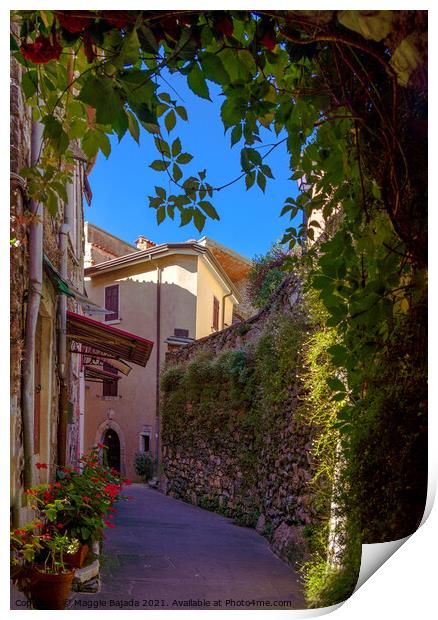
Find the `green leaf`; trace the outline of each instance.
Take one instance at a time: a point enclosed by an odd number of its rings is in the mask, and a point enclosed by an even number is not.
[[[249,173],[253,167],[250,161],[248,151],[250,150],[247,148],[245,148],[241,150],[241,155],[240,160],[241,166],[243,171]]]
[[[173,171],[172,175],[175,182],[177,182],[181,179],[183,175],[181,170],[177,164],[174,164],[173,167]]]
[[[158,95],[161,100],[166,102],[166,103],[170,104],[171,100],[171,98],[169,94],[165,92],[161,92],[163,93],[159,93],[159,95]]]
[[[175,127],[176,123],[176,118],[174,110],[170,110],[166,116],[164,121],[165,123],[166,128],[169,133]]]
[[[99,144],[98,131],[96,130],[89,130],[86,134],[81,142],[81,146],[86,155],[90,159],[96,155],[99,148]]]
[[[327,384],[332,391],[341,391],[345,392],[345,387],[343,383],[337,378],[328,378],[327,380]]]
[[[180,227],[187,225],[192,219],[193,217],[194,211],[195,210],[191,207],[183,209],[181,211]]]
[[[82,527],[81,528],[81,535],[82,539],[87,540],[90,536],[90,531],[88,528]]]
[[[64,185],[61,183],[56,181],[52,181],[51,185],[63,202],[67,203],[68,201],[68,197],[67,192]]]
[[[209,90],[207,84],[200,68],[198,64],[194,63],[190,72],[188,75],[187,81],[190,88],[195,94],[202,98],[210,100]]]
[[[274,179],[274,177],[271,170],[269,166],[265,164],[262,164],[261,169],[264,175],[272,179]]]
[[[138,144],[139,144],[140,138],[140,131],[138,122],[134,115],[131,111],[127,111],[128,119],[128,125],[129,131],[131,135]]]
[[[58,210],[58,199],[55,193],[51,191],[47,190],[47,201],[46,205],[50,214],[54,217],[57,214]],[[55,520],[51,519],[49,515],[48,516],[49,520]],[[55,512],[55,517],[56,519],[56,510]]]
[[[155,186],[155,188],[154,188],[158,197],[160,197],[164,202],[166,199],[166,193],[165,189],[159,186]]]
[[[238,123],[233,129],[231,133],[231,146],[232,146],[240,141],[242,137],[242,125]]]
[[[247,150],[247,154],[250,161],[254,163],[256,165],[262,166],[262,159],[260,153],[256,150],[252,148],[249,148],[245,150]]]
[[[70,128],[69,135],[71,139],[79,139],[84,137],[88,129],[87,122],[82,119],[76,118],[71,122]]]
[[[10,35],[10,51],[13,52],[18,51],[19,49],[19,47],[15,38],[11,33]]]
[[[200,60],[203,68],[204,73],[207,79],[221,85],[228,84],[230,80],[230,77],[223,65],[222,61],[218,55],[205,52]]]
[[[41,120],[45,124],[43,135],[44,138],[50,140],[53,147],[60,154],[64,153],[68,147],[69,143],[69,139],[67,133],[64,131],[60,121],[51,115],[47,115]]]
[[[111,152],[111,145],[107,135],[103,132],[97,132],[97,138],[99,147],[102,152],[105,156],[107,158],[108,158]]]
[[[168,167],[170,163],[171,162],[159,160],[155,160],[149,165],[153,170],[158,171],[163,171],[167,170]]]
[[[110,78],[100,77],[91,77],[86,81],[79,94],[78,98],[85,103],[96,109],[96,123],[112,125],[116,119],[122,107],[122,103],[120,97],[115,89],[115,84]]]
[[[154,138],[155,145],[157,149],[160,153],[166,157],[170,158],[171,156],[170,148],[168,143],[162,139],[157,137]]]
[[[253,185],[255,181],[256,174],[255,171],[250,171],[245,177],[246,188],[247,190],[251,188]]]
[[[182,120],[186,121],[188,120],[188,116],[186,110],[183,106],[177,106],[176,105],[175,110],[178,115]]]
[[[164,205],[163,205],[159,207],[156,213],[157,224],[160,225],[164,220],[166,216],[166,210]]]
[[[332,400],[338,402],[339,402],[345,399],[346,397],[346,392],[338,392],[332,396]]]
[[[221,107],[221,111],[220,112],[222,121],[225,129],[235,125],[240,124],[242,117],[242,113],[244,113],[241,108],[238,101],[231,97],[228,97],[224,102]]]
[[[135,64],[139,57],[139,52],[140,44],[137,33],[137,30],[134,28],[131,32],[125,35],[120,53],[120,59],[122,64],[126,65],[130,65]]]
[[[23,91],[27,100],[29,98],[37,92],[38,86],[38,74],[36,70],[32,69],[24,73],[23,74],[21,83]]]
[[[194,222],[195,226],[200,233],[201,233],[203,229],[205,224],[206,218],[201,212],[199,209],[195,209],[194,212]]]
[[[193,158],[193,157],[191,154],[187,153],[182,153],[177,156],[176,160],[178,164],[186,164],[190,162]]]
[[[178,138],[176,138],[173,142],[171,151],[172,157],[175,157],[181,153],[181,140]]]
[[[266,178],[261,171],[258,171],[257,176],[257,183],[263,192],[265,192],[266,184]]]
[[[211,203],[207,201],[199,201],[198,205],[209,217],[215,220],[220,220],[220,218],[217,212]]]
[[[143,127],[152,133],[159,133],[159,126],[157,116],[155,112],[151,110],[149,106],[145,102],[140,104],[130,104],[132,110],[137,117],[141,123]]]

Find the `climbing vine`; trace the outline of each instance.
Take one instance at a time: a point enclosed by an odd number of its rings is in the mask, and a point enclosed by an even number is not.
[[[22,89],[34,118],[44,126],[43,143],[37,166],[20,170],[27,183],[27,193],[55,215],[60,202],[68,200],[65,189],[77,157],[91,164],[99,152],[110,156],[112,134],[120,140],[128,133],[139,142],[141,126],[152,136],[151,168],[157,172],[157,184],[148,201],[160,224],[165,218],[178,219],[181,225],[193,222],[200,232],[207,218],[219,219],[213,197],[232,183],[242,183],[247,191],[268,191],[276,173],[269,165],[269,154],[275,149],[286,149],[290,159],[291,189],[299,182],[298,197],[287,196],[278,210],[286,223],[283,244],[303,247],[294,260],[304,271],[303,279],[318,296],[325,310],[324,329],[333,329],[337,338],[328,348],[333,371],[326,381],[336,408],[335,427],[339,433],[352,480],[361,480],[364,471],[363,448],[375,429],[392,428],[400,434],[424,423],[425,341],[411,336],[404,342],[402,333],[424,333],[427,284],[427,11],[191,11],[16,11],[12,12],[11,53],[24,68]],[[202,153],[189,154],[177,134],[179,123],[188,122],[189,114],[170,83],[173,72],[182,75],[195,95],[210,100],[212,82],[220,88],[222,99],[220,116],[232,147],[240,148],[240,168],[234,177],[214,186],[202,164]],[[397,490],[384,507],[396,505],[400,515],[412,499],[412,489]],[[363,514],[358,521],[371,538],[395,531],[387,519],[380,529],[365,528]],[[409,448],[424,472],[421,431]],[[424,492],[415,495],[415,516],[409,522],[411,530],[417,521]],[[406,379],[406,390],[395,389],[398,380],[391,368],[398,368]],[[270,130],[273,139],[264,145],[262,128]],[[378,389],[379,376],[387,377],[387,391]],[[400,399],[397,411],[389,405],[394,393]],[[410,343],[409,351],[400,347],[400,342]],[[403,468],[412,461],[407,453]]]

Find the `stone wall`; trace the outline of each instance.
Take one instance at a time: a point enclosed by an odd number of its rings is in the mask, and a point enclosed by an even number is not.
[[[292,370],[293,362],[286,368],[280,368],[288,353],[278,353],[278,373],[269,377],[270,370],[262,367],[271,354],[270,349],[263,353],[263,347],[274,345],[288,329],[297,326],[298,334],[306,331],[306,317],[303,311],[298,283],[290,276],[283,283],[266,307],[251,319],[223,330],[167,355],[166,371],[163,376],[162,414],[163,418],[162,459],[164,474],[164,490],[170,495],[231,516],[239,523],[255,527],[271,541],[274,551],[292,564],[300,563],[308,556],[304,534],[305,527],[319,521],[324,516],[317,514],[309,484],[314,470],[310,453],[313,432],[297,409],[302,388],[299,376]],[[246,365],[236,386],[223,375],[223,387],[213,384],[221,381],[218,369],[225,351],[234,352]],[[190,373],[198,373],[200,385],[198,391],[181,388]],[[295,342],[292,328],[290,348],[300,348],[300,336]],[[248,390],[250,403],[238,395]],[[271,394],[269,383],[275,386]]]
[[[31,120],[23,100],[20,86],[22,69],[18,62],[12,58],[10,68],[10,161],[11,183],[10,203],[11,207],[11,225],[10,238],[17,240],[11,245],[10,258],[10,386],[11,391],[10,406],[10,441],[11,465],[10,472],[12,497],[16,497],[23,483],[22,476],[24,459],[22,441],[21,400],[21,365],[24,348],[24,341],[25,297],[27,277],[27,268],[25,210],[26,202],[25,187],[18,175],[20,169],[30,164],[30,132]]]

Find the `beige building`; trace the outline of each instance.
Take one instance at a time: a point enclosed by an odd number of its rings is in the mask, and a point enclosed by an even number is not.
[[[154,343],[152,354],[146,367],[133,366],[127,375],[116,371],[100,382],[86,382],[85,399],[85,449],[102,441],[110,446],[110,461],[129,477],[135,478],[134,458],[137,452],[151,451],[155,458],[159,458],[160,423],[158,414],[159,374],[167,351],[222,329],[236,320],[234,311],[241,299],[241,287],[252,263],[229,249],[205,237],[201,240],[157,245],[141,236],[136,241],[136,246],[132,246],[97,227],[86,222],[85,226],[86,288],[90,300],[108,311],[99,319],[107,325],[130,332]]]

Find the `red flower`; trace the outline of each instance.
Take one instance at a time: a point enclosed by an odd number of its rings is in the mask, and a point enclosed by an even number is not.
[[[114,498],[119,494],[120,488],[118,485],[112,484],[108,484],[105,488],[105,492],[112,498]]]
[[[107,520],[104,520],[104,524],[105,522],[106,527],[111,528],[115,528],[116,526],[112,523]]]
[[[129,21],[129,15],[127,11],[104,11],[104,20],[109,24],[116,28],[121,29],[119,28],[124,28],[128,25]]]
[[[132,484],[132,480],[126,479],[124,482],[124,484],[128,486]]]
[[[60,487],[62,486],[60,482],[56,482],[54,485],[54,487],[58,488],[62,488]]]
[[[272,31],[266,31],[262,37],[260,39],[260,43],[266,48],[270,51],[273,51],[276,45],[276,42],[275,33],[272,29]]]
[[[49,534],[44,534],[40,536],[40,539],[45,540],[52,540],[52,536]]]
[[[103,449],[106,448],[105,444],[101,443],[98,443],[97,446],[99,449]]]
[[[22,529],[17,529],[15,530],[14,531],[14,535],[21,536],[26,534],[26,530]]]
[[[59,523],[55,526],[59,529],[60,529],[64,528],[64,524],[63,523]]]
[[[47,469],[47,464],[43,463],[36,463],[36,468],[40,470],[41,469]]]
[[[234,29],[232,19],[227,16],[226,16],[214,23],[214,27],[216,31],[223,35],[227,37],[230,37],[233,33]]]
[[[95,16],[88,11],[83,11],[81,12],[90,15],[79,15],[75,14],[75,11],[55,11],[55,14],[60,24],[64,29],[73,34],[80,33],[90,25],[95,18]]]
[[[53,495],[48,491],[45,491],[43,496],[45,501],[49,502],[50,501],[53,499]]]
[[[83,501],[87,503],[91,501],[91,498],[87,496],[83,496],[82,498],[82,502]]]
[[[63,49],[56,38],[52,40],[48,37],[38,36],[33,43],[23,43],[20,48],[20,50],[24,58],[36,64],[44,64],[52,60],[58,60]],[[47,468],[46,464],[43,468]]]

